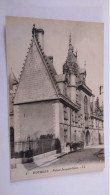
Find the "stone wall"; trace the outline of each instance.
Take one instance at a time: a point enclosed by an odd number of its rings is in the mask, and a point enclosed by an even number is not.
[[[24,140],[26,140],[28,136],[29,136],[35,139],[36,138],[40,137],[40,135],[53,134],[55,135],[55,129],[53,125],[55,119],[54,112],[54,102],[44,102],[40,103],[34,103],[18,105],[14,106],[14,119],[15,137],[15,141]]]

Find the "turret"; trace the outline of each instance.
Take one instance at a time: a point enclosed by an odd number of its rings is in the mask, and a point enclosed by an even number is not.
[[[69,40],[69,45],[67,57],[65,64],[63,66],[63,74],[65,74],[68,79],[69,83],[68,81],[67,88],[67,95],[71,100],[71,101],[75,102],[76,100],[76,81],[78,76],[79,78],[79,66],[77,60],[77,50],[75,53],[74,50],[71,39],[71,35],[70,33]]]
[[[74,52],[74,49],[72,45],[71,39],[71,35],[70,34],[69,41],[69,45],[67,57],[65,64],[63,66],[63,73],[66,74],[75,74],[73,75],[78,76],[79,72],[79,68],[77,60],[77,52],[78,51]]]

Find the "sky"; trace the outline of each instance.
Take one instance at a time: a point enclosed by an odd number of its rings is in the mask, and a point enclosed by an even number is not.
[[[12,67],[12,69],[17,78],[18,78],[25,59],[28,51],[29,45],[31,43],[32,35],[32,28],[34,23],[37,28],[42,28],[44,31],[44,51],[47,56],[53,56],[53,63],[56,70],[58,74],[62,74],[63,69],[63,65],[66,60],[68,50],[69,42],[69,36],[71,32],[72,43],[74,48],[74,51],[78,51],[78,61],[80,68],[85,67],[85,60],[86,62],[86,73],[87,71],[86,82],[87,86],[92,89],[93,95],[94,93],[96,97],[99,96],[99,98],[102,102],[102,95],[99,95],[99,85],[103,85],[104,63],[104,27],[103,23],[83,22],[66,21],[54,20],[43,19],[27,18],[12,17],[8,17],[6,21],[6,34],[7,64],[8,76]]]

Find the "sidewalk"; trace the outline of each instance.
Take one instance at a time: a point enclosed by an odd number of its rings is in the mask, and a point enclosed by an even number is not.
[[[40,159],[33,162],[37,165],[37,167],[46,166],[47,166],[53,162],[57,161],[59,158],[67,154],[68,153],[64,152],[62,153],[56,154],[49,156],[45,158]]]
[[[68,154],[68,152],[66,151],[63,152],[58,154],[54,154],[50,156],[40,159],[36,160],[32,163],[18,164],[17,163],[17,168],[21,167],[25,167],[23,168],[29,171],[32,170],[36,168],[44,167],[45,166],[49,166],[51,163],[59,160],[59,158],[63,157],[63,156]],[[104,145],[88,145],[90,146],[86,146],[85,145],[84,150],[88,149],[92,148],[90,149],[94,148],[103,149],[104,147]]]
[[[24,174],[26,170],[29,171],[30,171],[36,168],[40,168],[45,166],[49,166],[51,163],[56,161],[60,159],[59,158],[67,154],[66,152],[62,152],[64,153],[55,154],[41,159],[35,160],[31,163],[26,163],[22,164],[20,163],[16,164],[16,165],[13,169],[12,167],[12,172],[17,172],[15,171],[19,169],[20,172],[24,172]]]
[[[85,146],[84,149],[95,148],[104,149],[104,145],[103,144],[101,145],[93,145]]]
[[[59,157],[60,158],[63,157],[63,156],[68,154],[69,150],[68,152],[66,151],[65,151],[62,153],[56,154],[43,159],[38,160],[34,162],[40,167],[41,166],[47,166],[53,162],[51,161],[57,161]],[[99,149],[104,149],[104,145],[88,145],[90,146],[85,146],[84,149],[96,148]]]

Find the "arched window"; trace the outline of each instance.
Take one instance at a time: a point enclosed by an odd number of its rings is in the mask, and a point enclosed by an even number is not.
[[[88,112],[88,100],[86,95],[84,98],[84,113],[87,114]]]

